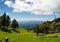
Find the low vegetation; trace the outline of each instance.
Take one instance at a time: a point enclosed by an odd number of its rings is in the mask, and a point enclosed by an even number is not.
[[[11,33],[7,32],[4,32],[0,30],[0,41],[5,42],[5,37],[8,37],[8,42],[60,42],[60,33],[50,34],[46,34],[48,35],[45,34],[40,34],[42,33],[38,34],[42,36],[36,36],[36,34],[32,31],[27,32],[27,30],[25,29],[19,28],[21,29],[15,29],[20,32],[18,34],[17,32],[10,29],[10,28],[8,29],[12,32]],[[56,38],[56,36],[57,36],[57,37]]]

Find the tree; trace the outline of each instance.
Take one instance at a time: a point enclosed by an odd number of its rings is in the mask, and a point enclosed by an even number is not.
[[[40,33],[48,33],[49,31],[49,24],[47,22],[42,24],[39,26]]]
[[[40,34],[39,33],[39,27],[40,26],[36,25],[36,35]]]
[[[50,25],[50,33],[54,33],[55,31],[55,26],[56,22],[54,20]]]
[[[36,25],[34,28],[34,33],[35,31],[37,35],[40,33],[49,33],[49,28],[50,26],[48,22],[45,22],[39,25]]]
[[[0,29],[2,25],[1,26],[2,16],[0,16]]]
[[[6,19],[6,26],[7,28],[10,24],[10,18],[7,14]]]
[[[18,23],[14,18],[13,21],[12,20],[11,26],[14,30],[19,27]]]
[[[2,17],[1,25],[5,28],[3,29],[6,29],[6,13],[4,13]]]
[[[60,22],[59,22],[55,24],[55,30],[56,32],[60,32]]]

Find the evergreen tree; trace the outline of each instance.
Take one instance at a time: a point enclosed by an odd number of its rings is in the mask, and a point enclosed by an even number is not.
[[[39,25],[36,25],[33,29],[37,36],[38,36],[39,32]]]
[[[19,27],[18,22],[14,19],[11,24],[11,26],[14,30]]]
[[[3,29],[6,29],[6,13],[4,13],[2,17],[1,25],[5,28]]]
[[[7,28],[10,24],[10,18],[7,14],[6,19],[6,26]]]
[[[39,27],[40,26],[36,25],[36,33],[38,36],[39,32]]]
[[[2,16],[0,16],[0,29],[2,25],[1,26]]]

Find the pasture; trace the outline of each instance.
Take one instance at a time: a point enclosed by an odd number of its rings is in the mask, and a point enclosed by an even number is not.
[[[27,30],[25,29],[18,29],[15,31],[11,29],[8,30],[12,32],[8,33],[10,32],[5,32],[1,30],[0,31],[0,42],[5,42],[5,37],[8,37],[8,41],[11,42],[60,42],[60,33],[50,34],[38,34],[42,36],[36,36],[36,34],[32,31],[27,32]],[[59,37],[52,37],[56,35],[57,35]]]

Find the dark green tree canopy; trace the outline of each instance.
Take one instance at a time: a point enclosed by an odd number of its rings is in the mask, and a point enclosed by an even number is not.
[[[3,27],[4,29],[8,29],[7,28],[10,24],[10,19],[9,15],[6,15],[5,11],[4,13],[0,18],[0,23],[1,27]]]
[[[37,24],[33,29],[35,33],[36,31],[36,35],[38,31],[38,33],[51,33],[60,32],[60,18],[58,18],[51,21],[48,21],[44,22],[41,24],[37,26]]]
[[[18,23],[14,18],[11,24],[11,27],[15,29],[14,30],[19,27]]]
[[[6,19],[6,26],[8,27],[10,24],[10,18],[7,14]]]
[[[5,27],[6,25],[6,14],[5,12],[2,16],[2,18],[1,25]]]

